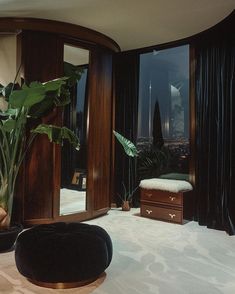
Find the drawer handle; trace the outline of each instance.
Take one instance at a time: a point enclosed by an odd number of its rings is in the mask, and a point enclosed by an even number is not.
[[[152,197],[152,193],[146,193],[146,196],[150,198]]]
[[[171,217],[172,220],[176,215],[174,214],[170,214],[169,212],[169,216]]]
[[[177,197],[169,196],[169,199],[172,201],[174,201],[176,198]]]
[[[149,214],[153,213],[152,212],[152,210],[147,210],[146,208],[146,212]]]

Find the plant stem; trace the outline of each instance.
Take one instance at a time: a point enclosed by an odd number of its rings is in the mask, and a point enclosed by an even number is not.
[[[123,187],[124,191],[124,201],[126,201],[128,196],[128,191],[127,193],[126,188],[124,182],[122,182]]]
[[[7,166],[6,155],[4,151],[4,149],[1,143],[0,145],[0,149],[2,157],[4,168],[4,173],[6,174],[8,169]]]
[[[33,133],[30,135],[30,139],[29,137],[28,142],[23,152],[23,147],[22,150],[21,155],[18,166],[20,167],[25,157],[28,150],[32,144],[35,138],[38,134],[37,133]]]
[[[10,93],[11,95],[14,89],[15,84],[20,71],[21,67],[22,64],[21,63],[17,71],[16,75],[14,79],[13,85],[11,89],[11,93]]]
[[[3,182],[3,178],[4,180],[3,175],[1,168],[0,169],[0,184],[4,183]]]
[[[18,174],[20,165],[20,161],[22,153],[23,146],[25,134],[25,117],[27,117],[27,112],[28,112],[27,108],[21,107],[15,118],[15,122],[16,124],[14,130],[10,133],[11,149],[11,157],[9,161],[10,164],[8,174],[7,173],[8,179],[8,197],[7,210],[10,218],[11,218],[13,201],[14,192],[15,188],[16,178]]]
[[[128,178],[128,198],[127,199],[131,198],[130,197],[131,189],[131,160],[129,156],[129,159],[128,166],[129,164],[128,169],[129,173]]]
[[[6,133],[3,127],[3,124],[1,128],[0,127],[3,138],[3,151],[4,149],[4,144],[6,149],[4,152],[4,153],[6,156],[6,160],[9,161],[10,159],[10,152],[9,141],[7,137]],[[5,141],[5,145],[4,143]]]

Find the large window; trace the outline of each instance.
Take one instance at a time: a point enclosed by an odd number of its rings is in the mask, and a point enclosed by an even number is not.
[[[157,148],[168,153],[168,161],[162,171],[163,173],[167,172],[188,173],[189,141],[189,45],[183,46],[151,52],[140,55],[140,69],[139,92],[138,129],[138,138],[137,143],[140,150]]]

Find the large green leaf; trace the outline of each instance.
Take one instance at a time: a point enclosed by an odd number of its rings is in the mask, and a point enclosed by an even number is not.
[[[60,93],[60,95],[55,99],[54,100],[55,105],[59,107],[65,106],[66,105],[70,103],[71,101],[70,96],[70,92],[68,88],[64,87],[62,87]]]
[[[76,149],[77,150],[81,149],[80,148],[80,145],[78,137],[75,134],[75,133],[66,127],[62,127],[61,129],[62,133],[62,137],[63,139],[67,139]]]
[[[29,111],[29,116],[33,118],[40,118],[50,113],[55,105],[54,100],[54,96],[48,95],[46,95],[44,99],[38,103],[37,103],[32,106],[31,107]]]
[[[15,116],[17,113],[17,109],[14,109],[9,108],[5,111],[3,112],[2,113],[0,109],[0,115],[3,117]]]
[[[65,87],[64,86],[66,83],[67,77],[63,77],[63,78],[43,83],[43,87],[44,86],[46,91],[44,99],[30,108],[29,115],[34,118],[39,118],[44,116],[48,114],[55,106],[60,106],[58,107],[64,106],[70,103],[71,102],[70,100],[69,93]]]
[[[51,91],[57,91],[61,89],[61,86],[66,84],[66,80],[68,80],[68,77],[63,77],[58,79],[57,79],[47,82],[43,83],[43,84],[45,88],[46,92]]]
[[[27,87],[29,86],[24,85],[21,90],[16,90],[12,92],[9,98],[9,102],[12,108],[20,108],[24,106],[29,108],[35,104],[38,103],[44,99],[45,95],[45,88],[42,84],[37,82],[32,85],[32,87]]]
[[[8,85],[2,88],[1,87],[1,92],[4,97],[8,99],[13,89],[14,85],[13,83],[9,83]]]
[[[14,129],[16,125],[16,121],[14,119],[10,118],[11,119],[8,119],[4,121],[3,122],[2,128],[5,130],[3,131],[10,132]]]
[[[30,108],[35,105],[41,102],[46,98],[46,94],[49,93],[52,95],[52,93],[54,93],[54,97],[56,97],[60,94],[61,86],[65,84],[66,84],[67,77],[63,77],[63,78],[53,80],[45,83],[37,82],[38,81],[32,82],[28,87],[25,83],[22,87],[22,89],[13,91],[10,96],[9,101],[12,108],[20,108],[24,106]]]
[[[65,127],[60,127],[52,125],[40,124],[40,125],[35,128],[36,129],[31,130],[31,132],[36,133],[42,134],[46,134],[51,142],[62,145],[64,140],[68,140],[70,144],[72,144],[78,151],[80,147],[80,146],[78,137],[69,129]]]
[[[123,136],[119,133],[115,131],[113,131],[114,134],[117,139],[121,144],[124,149],[125,153],[129,156],[132,157],[136,157],[137,155],[137,149],[135,145],[129,140]]]
[[[84,70],[81,66],[76,66],[70,63],[66,62],[64,62],[64,75],[69,77],[69,78],[67,82],[68,87],[70,87],[74,86],[76,82],[80,80],[81,77]]]

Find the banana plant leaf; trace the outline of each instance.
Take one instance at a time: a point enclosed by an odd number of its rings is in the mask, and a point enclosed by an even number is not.
[[[24,106],[29,108],[33,105],[43,100],[45,96],[45,89],[42,85],[33,85],[33,87],[31,88],[25,85],[23,86],[21,90],[16,90],[12,92],[9,98],[9,102],[12,108],[20,108]]]
[[[31,106],[30,110],[29,111],[29,116],[35,118],[40,118],[46,115],[52,111],[55,106],[57,107],[61,107],[65,106],[71,102],[69,90],[63,87],[60,91],[61,91],[59,97],[56,91],[50,91],[46,94],[44,99],[40,102]]]
[[[79,150],[80,146],[79,140],[75,133],[66,127],[60,127],[52,125],[43,124],[39,124],[35,129],[31,130],[32,133],[36,133],[43,134],[47,135],[50,142],[53,142],[57,144],[63,145],[63,141],[66,140],[68,140],[70,144],[71,144],[77,149],[75,150]]]
[[[57,79],[46,83],[36,82],[32,82],[28,87],[25,83],[22,87],[22,89],[12,91],[9,98],[9,103],[12,109],[13,108],[18,108],[25,107],[30,108],[35,105],[39,103],[45,99],[46,93],[50,92],[54,92],[54,95],[60,95],[60,91],[61,85],[65,84],[65,80],[68,78],[64,78],[60,79]]]
[[[115,136],[122,146],[126,154],[131,157],[135,157],[138,156],[137,149],[135,145],[129,140],[123,136],[119,133],[115,131],[113,131],[113,132]]]
[[[14,84],[13,83],[9,83],[8,85],[4,87],[4,86],[1,85],[0,93],[7,99],[8,99],[14,87]]]
[[[45,86],[46,93],[48,91],[57,91],[58,96],[60,93],[61,86],[65,84],[67,82],[64,82],[70,78],[66,77],[61,77],[63,78],[53,80],[48,82],[43,83],[43,86]],[[31,84],[32,86],[32,83]]]
[[[2,111],[2,109],[0,109],[0,116],[3,117],[15,116],[17,113],[17,109],[13,109],[9,108],[5,111]]]
[[[32,105],[29,111],[29,116],[33,118],[40,118],[50,113],[55,105],[54,102],[54,97],[50,95],[47,95],[46,99],[44,99],[40,102],[36,104]]]
[[[14,119],[10,118],[9,119],[2,121],[2,125],[0,127],[1,128],[6,132],[10,132],[14,129],[16,125],[16,121]]]
[[[76,82],[76,81],[80,80],[81,76],[84,71],[83,69],[72,64],[67,62],[64,62],[64,75],[69,77],[67,83],[69,87],[73,86]]]

